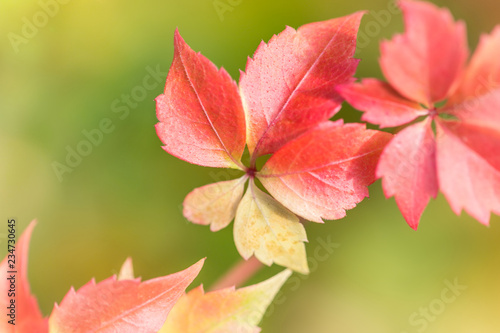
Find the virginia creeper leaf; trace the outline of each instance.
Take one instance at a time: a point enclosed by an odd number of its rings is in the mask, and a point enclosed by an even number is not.
[[[342,99],[334,89],[336,85],[350,81],[355,72],[359,60],[353,58],[359,24],[363,13],[359,12],[351,15],[322,22],[316,22],[302,26],[297,31],[288,27],[278,35],[272,37],[268,44],[262,42],[255,53],[253,59],[249,58],[245,73],[241,72],[240,89],[247,120],[247,142],[249,150],[256,157],[274,152],[287,142],[334,115],[341,107]]]
[[[452,114],[465,121],[480,121],[491,124],[493,122],[500,127],[500,84],[500,65],[498,61],[500,57],[500,26],[498,25],[490,35],[483,35],[467,69],[466,73],[456,93],[451,96],[444,111]]]
[[[384,126],[396,126],[412,121],[416,115],[427,116],[423,123],[411,125],[396,135],[382,154],[376,175],[383,178],[383,188],[387,197],[394,196],[399,207],[409,225],[416,230],[421,215],[430,198],[436,196],[438,189],[443,191],[454,211],[458,214],[464,209],[484,224],[488,224],[490,212],[499,212],[498,173],[500,162],[500,111],[500,66],[497,61],[500,56],[500,25],[489,35],[483,36],[469,66],[464,69],[467,53],[465,29],[462,22],[455,23],[449,11],[441,9],[430,3],[414,1],[401,1],[406,29],[404,34],[395,36],[391,41],[382,44],[381,67],[392,88],[399,92],[401,96],[390,94],[380,88],[384,84],[371,80],[364,80],[359,84],[346,84],[338,88],[348,101],[365,112],[363,119]],[[409,106],[417,103],[424,104],[427,110],[416,111]],[[444,107],[436,107],[435,102],[448,99]],[[432,121],[438,126],[438,138],[432,131]],[[456,120],[446,121],[450,116]]]
[[[256,333],[261,331],[257,326],[261,320],[267,308],[281,287],[291,274],[288,269],[261,283],[236,290],[230,288],[204,293],[202,285],[192,290],[178,301],[170,313],[165,324],[159,333],[203,333],[207,332],[216,333],[239,332]]]
[[[304,243],[307,239],[305,230],[298,217],[270,196],[259,189],[251,179],[247,190],[237,210],[234,225],[234,238],[237,249],[245,260],[254,255],[263,263],[267,265],[274,263],[284,266],[304,274],[308,274],[308,269]]]
[[[454,86],[462,71],[468,55],[465,25],[461,22],[455,23],[448,9],[440,9],[431,3],[416,1],[400,1],[399,4],[403,11],[406,30],[404,34],[397,35],[390,41],[382,42],[381,47],[381,53],[380,64],[385,77],[398,92],[409,99],[431,107],[434,103],[445,99],[450,91]]]
[[[289,210],[299,211],[305,217],[320,221],[324,218],[340,218],[350,208],[367,196],[367,186],[374,178],[374,162],[391,135],[363,129],[351,138],[356,143],[350,148],[345,148],[352,143],[340,137],[340,132],[332,140],[319,140],[320,146],[327,142],[333,153],[314,146],[312,140],[306,154],[302,146],[300,160],[308,167],[308,155],[323,163],[311,166],[321,168],[330,162],[318,155],[324,154],[343,166],[331,167],[331,174],[318,179],[308,179],[308,186],[300,186],[299,181],[302,171],[296,164],[297,174],[286,178],[293,181],[293,187],[286,192],[273,182],[282,181],[279,174],[284,166],[285,157],[275,158],[275,166],[268,173],[257,170],[255,161],[262,155],[280,152],[287,145],[326,121],[340,109],[343,99],[335,89],[338,85],[351,82],[359,60],[353,58],[360,21],[363,13],[359,12],[349,16],[305,25],[296,30],[289,27],[266,43],[261,43],[252,59],[248,59],[246,71],[241,73],[239,91],[235,92],[234,83],[223,70],[218,71],[206,58],[193,52],[176,31],[174,60],[168,76],[164,94],[157,98],[158,132],[168,152],[189,162],[207,166],[225,167],[238,167],[247,174],[239,180],[222,182],[197,188],[188,195],[184,202],[184,216],[194,223],[209,225],[214,232],[226,226],[235,218],[234,235],[236,245],[241,255],[247,259],[253,255],[268,266],[274,262],[304,273],[308,271],[305,253],[305,231],[297,216]],[[277,201],[257,188],[253,182],[256,176],[263,179],[280,196]],[[249,167],[241,165],[241,154],[246,141],[251,157]],[[246,179],[251,179],[251,184],[241,199]],[[341,147],[334,147],[333,140],[338,140]],[[293,197],[302,191],[305,196],[298,198]],[[295,154],[292,149],[280,155]],[[341,206],[328,208],[329,203]],[[330,175],[337,171],[341,172],[337,176]],[[295,207],[295,202],[306,207]]]
[[[357,109],[365,111],[362,117],[363,120],[371,123],[380,125],[381,128],[386,127],[393,127],[402,125],[412,121],[422,114],[423,109],[419,103],[413,102],[403,97],[388,84],[379,80],[378,79],[364,79],[359,83],[354,83],[342,85],[336,88],[348,102]]]
[[[7,255],[0,264],[0,271],[2,274],[0,281],[1,300],[0,305],[4,312],[0,324],[0,332],[9,333],[43,333],[48,332],[47,318],[43,318],[35,298],[31,293],[29,283],[27,277],[27,272],[29,245],[33,228],[35,227],[37,221],[33,220],[23,232],[21,236],[15,244],[7,242],[15,247],[15,263],[8,260],[13,258],[7,256],[12,254],[7,252]],[[15,290],[15,297],[8,296],[11,285],[11,281],[7,279],[12,275],[8,271],[18,271],[15,274],[15,287],[11,290]],[[9,307],[13,298],[15,300],[15,325],[9,324],[8,321],[14,318],[7,316],[11,313]],[[10,267],[11,263],[15,267]],[[6,238],[7,241],[11,238]]]
[[[457,104],[471,98],[477,98],[495,89],[500,89],[500,63],[498,60],[500,57],[500,25],[497,25],[490,35],[482,35],[478,46],[472,57],[465,74],[462,80],[459,88],[456,92],[450,99],[450,104]]]
[[[188,162],[205,166],[216,167],[241,168],[240,160],[245,146],[245,118],[236,84],[224,69],[217,70],[216,66],[199,53],[195,53],[184,41],[176,29],[174,40],[175,48],[174,59],[167,78],[164,93],[156,98],[157,116],[160,122],[156,126],[157,134],[165,145],[164,149],[171,154]]]
[[[156,333],[162,327],[169,312],[175,303],[182,295],[185,289],[194,279],[198,274],[203,264],[202,260],[183,271],[163,277],[153,279],[143,282],[138,279],[117,280],[114,276],[97,284],[92,280],[77,291],[71,289],[59,306],[56,304],[49,320],[50,333],[85,333],[89,332],[144,333]]]
[[[214,183],[195,189],[187,195],[184,201],[184,207],[183,214],[187,219],[196,224],[209,225],[212,231],[217,231],[225,227],[234,219],[238,205],[243,195],[244,187],[247,177],[245,176],[238,179]]]
[[[377,177],[382,178],[382,184],[384,192],[387,198],[394,196],[400,210],[407,223],[416,231],[421,216],[430,199],[437,197],[438,185],[436,171],[436,144],[430,119],[420,123],[409,126],[396,135],[383,151],[377,169]]]
[[[496,128],[486,125],[483,123],[476,123],[452,121],[438,120],[441,126],[445,131],[446,135],[452,135],[462,141],[468,148],[472,150],[481,157],[495,169],[500,170],[500,128]]]
[[[500,148],[500,130],[494,134],[490,133],[493,129],[478,128],[473,125],[444,121],[437,122],[438,137],[437,141],[438,157],[437,161],[440,187],[455,213],[460,214],[462,208],[484,225],[489,225],[490,211],[500,215],[500,160],[499,156]]]
[[[265,188],[282,204],[296,214],[308,220],[321,222],[325,219],[338,219],[345,216],[345,210],[352,208],[363,199],[368,196],[367,186],[375,181],[375,168],[383,148],[393,136],[388,133],[366,129],[364,124],[347,124],[326,122],[309,131],[286,145],[273,155],[264,166],[258,176]]]
[[[459,104],[446,107],[443,112],[453,115],[463,121],[480,122],[490,125],[495,124],[495,126],[500,127],[500,104],[500,89],[495,89],[476,98],[473,98],[466,100]]]

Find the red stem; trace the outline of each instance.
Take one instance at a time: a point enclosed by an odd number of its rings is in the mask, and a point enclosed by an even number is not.
[[[242,285],[261,269],[263,265],[259,260],[252,256],[249,260],[242,259],[223,276],[219,280],[214,283],[210,289],[211,291],[218,290],[230,287],[239,287]]]

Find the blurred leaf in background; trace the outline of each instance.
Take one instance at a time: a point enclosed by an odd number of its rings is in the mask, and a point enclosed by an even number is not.
[[[173,54],[173,34],[176,26],[191,46],[228,71],[236,79],[261,40],[267,41],[287,25],[295,28],[307,23],[346,15],[359,10],[369,10],[362,23],[357,57],[362,59],[356,77],[380,77],[378,42],[402,30],[401,17],[387,0],[327,1],[200,0],[140,2],[126,1],[31,0],[27,1],[1,0],[0,5],[0,195],[2,222],[13,216],[18,220],[18,236],[33,218],[39,219],[37,234],[32,238],[29,273],[33,291],[46,315],[71,286],[80,287],[94,275],[98,281],[116,272],[126,256],[133,256],[145,280],[179,270],[201,257],[208,257],[205,268],[193,285],[212,283],[240,258],[232,241],[231,228],[213,233],[207,228],[190,224],[182,217],[181,204],[186,194],[194,187],[235,177],[226,171],[189,165],[165,153],[153,127],[156,122],[154,98],[161,93]],[[500,279],[500,217],[493,217],[490,228],[484,227],[465,214],[455,216],[441,195],[425,210],[418,233],[411,230],[403,220],[393,200],[386,200],[377,181],[371,188],[371,196],[341,220],[328,222],[324,225],[307,224],[310,242],[307,246],[311,276],[291,276],[261,325],[264,332],[381,332],[470,332],[493,333],[499,331]],[[440,0],[434,3],[449,8],[456,18],[466,20],[471,48],[475,47],[481,32],[490,32],[498,21],[499,2],[493,0],[467,1]],[[443,292],[455,280],[466,287],[450,304],[441,300]],[[339,116],[351,121],[359,121],[360,113],[345,105]],[[250,283],[259,282],[280,270],[279,266],[261,271]],[[6,225],[0,228],[0,236],[5,235]],[[429,311],[428,319],[420,312]]]

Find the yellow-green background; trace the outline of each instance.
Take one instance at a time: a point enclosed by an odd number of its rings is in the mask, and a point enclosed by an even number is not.
[[[183,218],[180,208],[184,196],[192,189],[224,176],[217,170],[191,165],[168,155],[163,149],[153,127],[156,122],[154,98],[163,91],[160,83],[123,121],[111,109],[111,103],[142,83],[147,66],[168,71],[173,55],[173,32],[177,26],[187,42],[219,66],[224,66],[236,80],[261,39],[265,41],[288,25],[296,28],[305,23],[346,15],[358,10],[380,11],[388,6],[387,0],[326,1],[322,0],[257,1],[243,0],[220,20],[211,0],[158,1],[74,0],[67,4],[16,53],[8,39],[9,31],[20,35],[24,17],[30,20],[41,8],[37,1],[0,0],[0,199],[2,224],[10,217],[17,217],[19,234],[33,218],[39,219],[31,244],[29,278],[44,314],[49,314],[55,302],[59,302],[71,286],[80,287],[92,277],[101,280],[115,273],[128,255],[133,257],[137,274],[147,279],[177,271],[204,257],[208,257],[204,268],[194,284],[210,285],[239,259],[232,237],[232,227],[214,234],[206,227],[192,225]],[[440,296],[447,280],[457,280],[468,287],[424,332],[491,333],[500,332],[500,218],[494,215],[490,228],[484,227],[465,214],[460,217],[454,215],[442,195],[428,205],[417,233],[407,226],[393,201],[383,198],[379,181],[371,187],[371,197],[349,212],[345,219],[307,227],[310,242],[307,246],[309,256],[314,257],[318,236],[341,245],[307,277],[286,285],[280,301],[262,323],[263,332],[385,333],[418,332],[407,320],[411,314]],[[489,32],[498,21],[499,6],[497,0],[455,1],[436,2],[450,8],[454,16],[467,22],[470,47],[474,48],[481,32]],[[67,146],[75,147],[84,137],[81,131],[95,129],[103,118],[111,118],[115,128],[71,174],[65,173],[60,183],[52,168],[52,161],[64,162]],[[391,22],[357,54],[362,59],[357,76],[381,76],[378,66],[378,41],[402,29],[401,15],[393,15]],[[279,271],[280,267],[274,266],[263,271],[250,282],[257,282]],[[359,113],[345,106],[341,114],[352,120],[359,120]],[[363,20],[361,31],[376,18],[369,13]],[[5,237],[6,225],[0,226],[0,232]]]

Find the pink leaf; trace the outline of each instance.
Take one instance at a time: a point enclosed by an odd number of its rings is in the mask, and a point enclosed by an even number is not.
[[[321,122],[328,119],[340,109],[342,100],[333,88],[338,84],[348,82],[354,74],[359,60],[353,58],[355,50],[358,27],[363,13],[359,12],[352,15],[327,21],[308,24],[301,27],[296,31],[288,26],[279,36],[275,36],[266,44],[262,42],[255,53],[253,59],[248,60],[246,72],[241,74],[240,89],[247,119],[247,142],[250,152],[256,157],[274,152],[286,143]]]
[[[450,98],[443,112],[450,113],[465,121],[481,121],[487,123],[495,122],[499,127],[500,125],[500,84],[500,64],[498,60],[500,57],[500,26],[497,26],[490,35],[483,35],[457,91]]]
[[[485,225],[489,224],[490,211],[500,215],[500,170],[499,166],[500,138],[500,130],[492,134],[493,129],[481,129],[473,125],[442,121],[437,122],[438,138],[437,142],[438,156],[437,162],[440,188],[448,200],[454,212],[458,215],[463,208],[472,216]]]
[[[393,127],[402,125],[410,122],[419,116],[427,113],[422,108],[418,103],[410,101],[403,97],[388,84],[379,80],[370,78],[361,80],[361,83],[352,83],[339,86],[337,89],[346,100],[355,108],[365,112],[362,117],[363,120],[371,123],[380,125],[380,127]]]
[[[190,49],[176,29],[174,41],[175,45],[174,59],[167,78],[164,94],[157,97],[157,116],[160,122],[156,126],[157,134],[165,145],[164,149],[171,154],[188,162],[205,166],[241,168],[240,160],[245,146],[245,123],[244,114],[236,85],[227,72],[223,69],[218,70],[208,59]]]
[[[500,24],[493,31],[490,35],[485,35],[481,36],[480,42],[468,66],[459,88],[456,92],[450,99],[450,104],[456,104],[465,100],[477,98],[495,89],[500,89],[500,62],[497,60],[500,59]]]
[[[477,123],[463,122],[439,120],[440,126],[444,129],[446,134],[451,134],[457,138],[470,149],[472,150],[480,156],[493,167],[498,170],[500,170],[500,128],[495,128],[483,123]]]
[[[487,124],[494,124],[500,128],[500,89],[496,89],[477,97],[468,99],[467,99],[458,104],[448,106],[441,111],[445,113],[451,114],[463,121],[481,122]]]
[[[311,221],[322,222],[322,219],[338,219],[344,217],[346,209],[351,209],[368,195],[367,186],[375,180],[375,168],[383,148],[391,138],[390,134],[373,130],[366,130],[363,124],[351,124],[343,125],[339,123],[325,122],[284,146],[269,159],[258,176],[264,186],[276,199],[293,212]]]
[[[431,126],[431,119],[411,126],[398,133],[387,146],[381,156],[377,171],[377,177],[382,177],[384,193],[388,198],[393,196],[407,223],[416,231],[421,216],[431,197],[435,198],[438,191],[438,185],[436,177],[436,145]]]
[[[203,259],[194,265],[183,271],[163,277],[152,279],[141,283],[140,279],[128,280],[117,280],[114,276],[96,284],[94,280],[91,281],[76,292],[72,289],[64,298],[60,305],[55,307],[50,317],[49,324],[51,333],[85,333],[89,332],[138,333],[157,333],[165,321],[170,310],[183,294],[186,288],[198,274],[203,264]]]
[[[416,1],[400,1],[400,5],[403,11],[406,30],[405,34],[397,35],[390,41],[382,42],[381,47],[381,55],[380,64],[385,77],[399,93],[411,100],[424,104],[430,107],[436,102],[445,99],[461,74],[468,54],[465,26],[462,22],[455,23],[448,10],[437,8],[434,4]]]
[[[30,242],[32,231],[36,224],[34,219],[24,231],[16,244],[8,241],[12,238],[7,238],[8,244],[15,245],[15,265],[14,270],[8,265],[13,262],[7,261],[12,258],[6,256],[0,265],[0,271],[2,275],[0,282],[1,300],[0,304],[3,311],[2,319],[0,322],[0,331],[6,333],[43,333],[48,332],[48,328],[47,319],[44,319],[40,311],[35,297],[31,295],[29,283],[27,277],[28,255]],[[15,275],[15,288],[11,289],[15,292],[15,297],[8,296],[11,283],[8,279],[12,274],[8,272],[13,270],[17,271]],[[15,301],[15,326],[8,323],[12,318],[7,315],[11,313],[9,307],[13,298]]]

